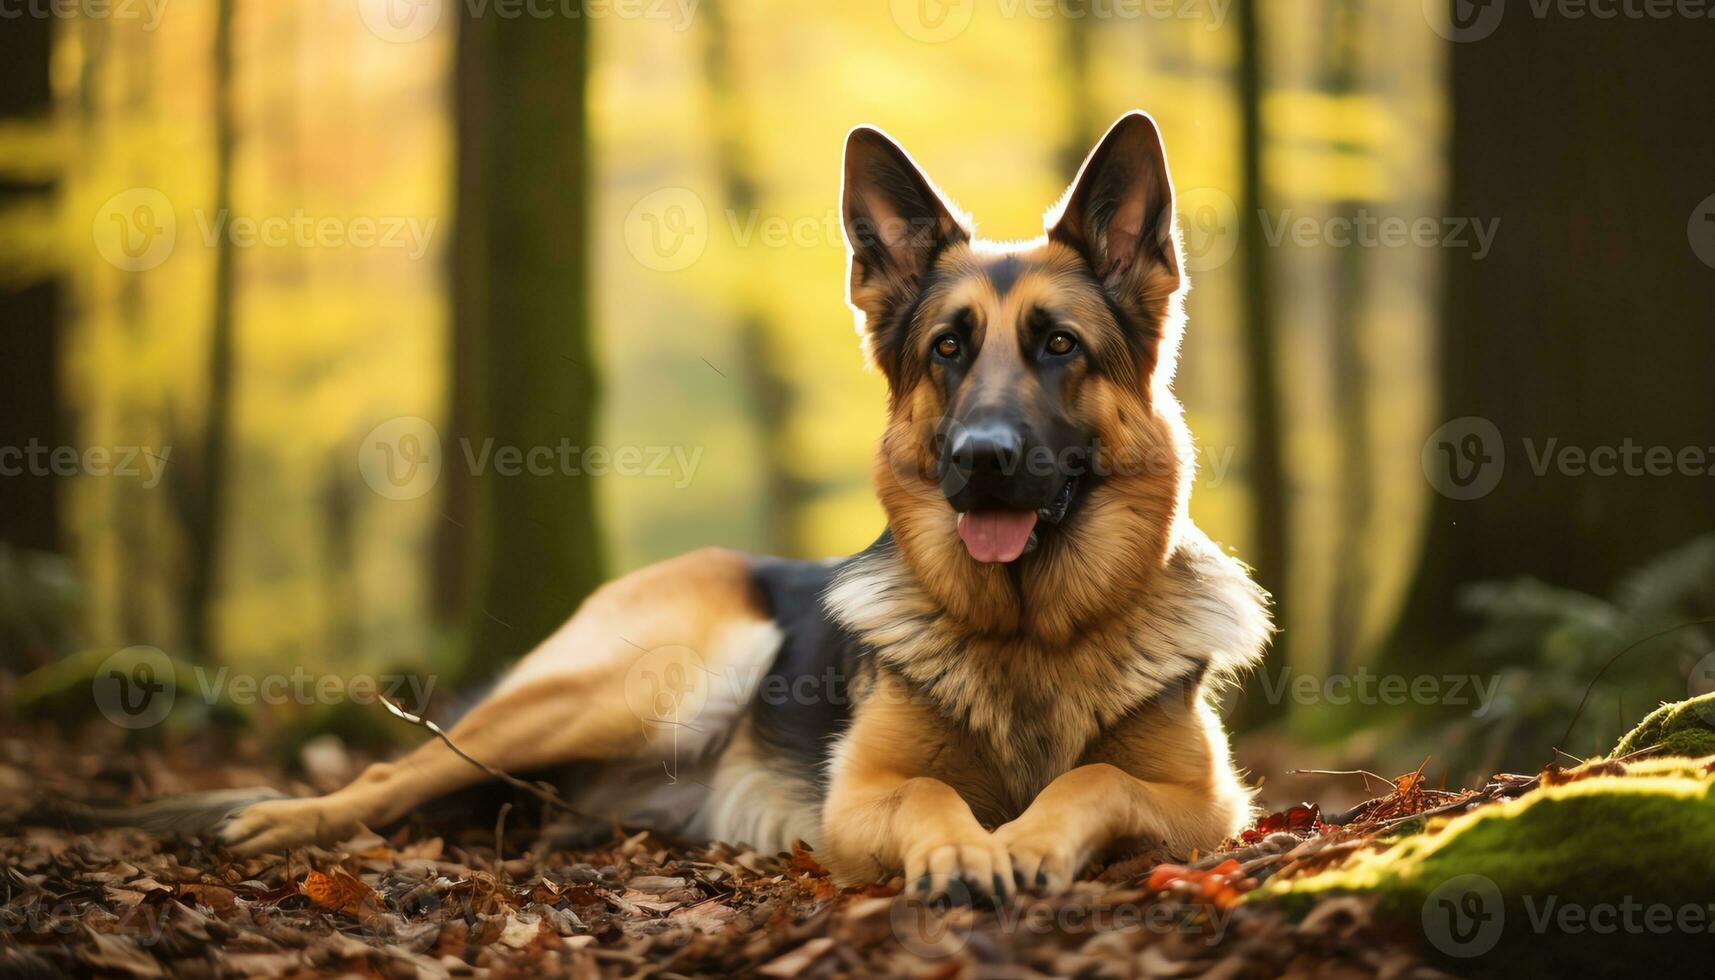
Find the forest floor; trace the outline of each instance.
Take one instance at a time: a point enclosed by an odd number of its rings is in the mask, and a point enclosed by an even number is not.
[[[262,762],[258,746],[211,732],[185,734],[153,749],[128,749],[97,727],[75,737],[51,728],[8,726],[0,741],[0,976],[295,976],[330,973],[394,977],[537,975],[673,977],[726,975],[797,976],[1432,976],[1418,922],[1378,916],[1376,897],[1339,892],[1297,904],[1245,900],[1262,882],[1302,877],[1380,841],[1419,814],[1493,806],[1535,788],[1540,777],[1500,777],[1482,790],[1452,793],[1429,789],[1416,773],[1400,777],[1388,793],[1341,814],[1324,815],[1309,805],[1270,815],[1222,852],[1167,866],[1148,854],[1090,870],[1067,896],[1024,893],[1000,909],[931,909],[900,895],[900,883],[837,890],[808,849],[779,855],[619,832],[589,850],[534,851],[529,806],[427,816],[334,846],[240,859],[205,838],[159,840],[137,830],[80,826],[75,804],[117,805],[179,792],[264,784],[303,794],[341,779],[361,762],[327,741],[305,756],[316,776],[305,782]]]

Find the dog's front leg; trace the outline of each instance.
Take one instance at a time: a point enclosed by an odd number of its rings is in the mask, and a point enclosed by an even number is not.
[[[841,884],[854,885],[903,872],[907,887],[931,897],[958,897],[955,881],[972,896],[1003,895],[1010,891],[1011,864],[1006,850],[980,825],[963,799],[947,784],[929,777],[911,777],[879,768],[844,775],[828,800],[824,818],[825,845],[830,867]]]
[[[934,753],[933,734],[940,726],[907,700],[894,682],[883,678],[875,694],[862,705],[836,753],[831,784],[823,812],[823,859],[841,885],[856,885],[903,873],[907,887],[930,897],[960,899],[960,886],[972,897],[998,897],[1011,893],[1011,863],[1007,851],[977,820],[967,802],[948,783],[923,774]]]
[[[1074,768],[1052,781],[1019,817],[995,830],[994,837],[1009,851],[1018,883],[1041,886],[1054,893],[1066,890],[1085,865],[1097,854],[1115,842],[1132,839],[1171,844],[1196,833],[1195,816],[1209,808],[1208,794],[1175,785],[1146,782],[1107,762]]]
[[[1017,819],[996,829],[995,836],[1009,850],[1018,881],[1062,892],[1093,857],[1123,841],[1165,846],[1170,853],[1183,856],[1196,848],[1211,849],[1243,827],[1251,809],[1250,797],[1231,762],[1226,737],[1218,719],[1194,688],[1165,697],[1157,710],[1141,712],[1090,749],[1083,764],[1053,779]]]

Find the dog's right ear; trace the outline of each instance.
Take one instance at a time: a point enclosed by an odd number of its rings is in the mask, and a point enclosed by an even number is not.
[[[941,250],[971,237],[967,228],[901,147],[878,129],[859,126],[850,132],[845,146],[841,209],[849,260],[849,301],[864,314],[867,325],[865,347],[873,358],[886,347],[873,333],[885,324],[891,312],[914,297],[922,277]]]

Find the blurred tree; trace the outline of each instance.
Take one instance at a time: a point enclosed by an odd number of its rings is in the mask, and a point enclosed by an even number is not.
[[[1715,175],[1685,161],[1715,159],[1715,136],[1707,103],[1710,44],[1703,26],[1651,15],[1614,22],[1556,17],[1503,17],[1490,36],[1451,45],[1451,179],[1447,214],[1500,222],[1487,256],[1448,253],[1439,378],[1442,420],[1476,416],[1494,423],[1499,440],[1448,439],[1444,448],[1466,475],[1499,476],[1492,491],[1470,500],[1436,499],[1419,573],[1396,642],[1402,652],[1433,656],[1471,622],[1454,614],[1462,584],[1531,574],[1562,587],[1604,594],[1623,571],[1715,524],[1715,402],[1708,375],[1715,358],[1715,275],[1692,247],[1698,233],[1715,249],[1715,226],[1700,228],[1694,217],[1709,210]],[[1647,475],[1641,451],[1633,455],[1634,472],[1603,476],[1580,471],[1596,450],[1662,446],[1674,455],[1669,475]]]
[[[453,381],[454,396],[473,399],[445,445],[445,470],[479,469],[468,547],[472,572],[466,673],[489,670],[527,651],[560,625],[604,576],[603,548],[596,517],[593,480],[580,468],[581,454],[593,445],[599,394],[589,324],[588,210],[591,202],[586,94],[589,48],[586,17],[483,17],[462,3],[455,101],[459,112],[458,189],[473,196],[460,201],[457,258],[471,265],[454,272],[454,315],[453,368],[473,376]],[[554,472],[502,473],[500,453],[551,451]]]
[[[1275,597],[1275,622],[1283,631],[1276,641],[1277,651],[1287,646],[1285,588],[1289,553],[1289,500],[1282,456],[1285,436],[1279,389],[1272,262],[1262,223],[1255,218],[1264,211],[1262,102],[1266,75],[1258,0],[1236,0],[1235,8],[1239,47],[1237,98],[1239,103],[1241,189],[1237,208],[1242,261],[1242,342],[1245,356],[1251,459],[1247,474],[1251,498],[1252,547],[1250,557],[1258,582]]]
[[[199,449],[193,458],[178,462],[179,479],[175,483],[180,522],[187,543],[187,578],[184,593],[184,646],[186,654],[204,661],[215,660],[215,609],[225,512],[224,499],[228,468],[234,397],[234,243],[230,234],[216,237],[205,407]],[[213,44],[212,110],[214,151],[213,215],[223,228],[231,213],[233,158],[235,144],[233,34],[234,0],[217,0]]]
[[[1336,443],[1341,456],[1337,484],[1339,494],[1331,607],[1329,670],[1344,671],[1357,661],[1369,586],[1373,580],[1370,549],[1374,486],[1371,453],[1369,378],[1363,347],[1364,318],[1369,294],[1365,258],[1369,250],[1356,247],[1337,248],[1331,289],[1332,399],[1335,406]],[[1339,100],[1361,91],[1363,8],[1360,0],[1334,0],[1324,5],[1328,23],[1325,31],[1324,88]],[[1335,202],[1337,217],[1355,226],[1364,202],[1348,199]]]
[[[484,225],[486,184],[483,163],[489,90],[486,40],[473,22],[461,20],[455,33],[453,111],[456,138],[453,146],[454,238],[446,256],[450,313],[447,342],[445,447],[477,437],[480,390],[479,339],[485,326],[487,305]],[[463,458],[455,454],[445,459],[440,482],[439,520],[435,525],[431,581],[431,609],[443,627],[458,629],[468,624],[473,583],[475,578],[477,505],[476,475],[460,463]]]
[[[1090,49],[1096,23],[1095,12],[1087,3],[1077,17],[1069,9],[1058,18],[1066,104],[1064,117],[1067,125],[1065,139],[1058,153],[1060,168],[1069,184],[1101,134],[1090,84]]]
[[[1276,662],[1289,662],[1284,586],[1288,560],[1289,506],[1282,456],[1284,433],[1275,348],[1277,325],[1273,297],[1273,261],[1258,217],[1264,210],[1262,104],[1266,70],[1257,0],[1237,0],[1238,56],[1237,102],[1240,127],[1240,199],[1237,204],[1239,250],[1242,260],[1239,340],[1245,365],[1247,432],[1252,452],[1247,470],[1252,545],[1248,555],[1257,581],[1275,597],[1273,612],[1276,626],[1283,631],[1274,640]],[[1233,711],[1234,724],[1253,726],[1281,715],[1285,705],[1264,695],[1260,671],[1247,679],[1244,695]]]
[[[756,300],[755,262],[743,262],[735,280],[739,285],[738,341],[743,384],[750,400],[751,418],[758,439],[762,485],[759,503],[763,517],[763,549],[777,555],[798,555],[800,548],[794,526],[809,488],[791,471],[788,425],[793,405],[792,388],[772,360],[777,345],[771,342],[771,325]],[[742,224],[756,211],[759,197],[749,158],[752,141],[734,71],[733,37],[722,0],[703,0],[700,21],[705,31],[702,62],[709,105],[708,119],[726,205]]]
[[[33,441],[49,448],[63,443],[56,317],[62,291],[52,270],[44,267],[28,268],[11,262],[0,274],[0,327],[7,339],[0,361],[0,390],[6,393],[7,410],[0,412],[0,446],[24,449]],[[10,227],[24,219],[28,211],[46,209],[56,180],[45,158],[52,96],[49,75],[52,19],[28,16],[12,18],[0,36],[0,132],[8,145],[0,158],[0,224]],[[51,475],[26,472],[6,476],[6,506],[0,506],[0,541],[31,549],[56,550],[61,546],[56,481]]]

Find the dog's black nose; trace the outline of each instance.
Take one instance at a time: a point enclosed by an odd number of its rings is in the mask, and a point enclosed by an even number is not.
[[[1013,426],[991,423],[962,429],[955,434],[949,447],[952,466],[968,480],[980,484],[1004,480],[1017,473],[1024,449],[1023,435]]]

